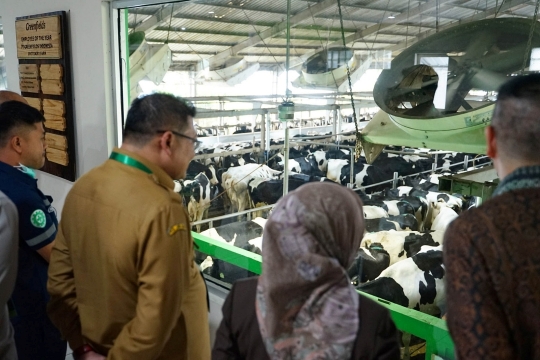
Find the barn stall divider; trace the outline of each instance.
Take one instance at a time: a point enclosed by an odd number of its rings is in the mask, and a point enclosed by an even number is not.
[[[454,350],[454,345],[446,325],[446,321],[390,302],[361,292],[359,292],[363,295],[370,298],[389,310],[397,328],[402,331],[413,335],[426,341],[425,356],[426,360],[440,359],[451,360],[455,359]],[[194,232],[192,232],[192,236],[196,245],[198,251],[252,272],[256,274],[262,274],[262,256]]]

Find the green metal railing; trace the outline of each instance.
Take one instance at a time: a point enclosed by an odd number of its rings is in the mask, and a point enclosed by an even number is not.
[[[444,320],[419,312],[361,292],[361,294],[377,302],[388,309],[397,328],[402,331],[426,340],[425,360],[433,360],[435,355],[445,359],[452,360],[455,358],[454,353],[454,346]],[[192,232],[193,239],[198,247],[198,251],[227,262],[260,275],[262,271],[262,258],[261,256],[194,232]]]

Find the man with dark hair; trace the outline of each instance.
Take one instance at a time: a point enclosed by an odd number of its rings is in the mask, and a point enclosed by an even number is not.
[[[492,198],[478,208],[465,212],[449,226],[445,235],[444,261],[447,271],[447,284],[448,326],[456,346],[457,357],[461,359],[540,359],[540,96],[540,74],[514,77],[500,88],[491,124],[486,129],[487,153],[492,159],[501,181]]]
[[[19,359],[65,359],[67,343],[61,339],[60,334],[47,317],[46,305],[49,298],[46,288],[48,264],[56,235],[58,222],[52,204],[52,198],[43,194],[38,188],[33,169],[39,169],[44,165],[46,144],[45,145],[44,117],[39,111],[22,102],[10,100],[0,104],[0,190],[16,205],[18,213],[19,250],[17,280],[11,299],[15,315],[11,317]]]
[[[110,359],[210,359],[210,346],[206,294],[204,282],[195,263],[189,220],[179,195],[174,192],[174,180],[183,178],[198,145],[193,120],[195,109],[183,100],[170,95],[152,94],[135,100],[127,115],[123,145],[112,152],[109,160],[80,178],[67,196],[57,239],[51,258],[48,287],[51,297],[48,309],[51,318],[80,358],[96,358],[100,354]]]

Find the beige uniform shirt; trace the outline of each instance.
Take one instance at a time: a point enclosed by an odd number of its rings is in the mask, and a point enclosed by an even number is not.
[[[50,317],[73,349],[87,343],[110,359],[136,360],[153,359],[210,359],[210,343],[205,285],[193,259],[193,243],[190,233],[189,219],[182,205],[181,197],[173,191],[173,181],[162,169],[127,151],[115,149],[119,153],[126,154],[148,167],[152,174],[113,160],[108,160],[79,179],[67,196],[49,268],[48,290],[51,296],[48,310]]]

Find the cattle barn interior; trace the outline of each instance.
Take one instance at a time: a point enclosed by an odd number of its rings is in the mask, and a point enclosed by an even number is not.
[[[402,0],[395,1],[327,0],[264,1],[260,0],[206,0],[136,6],[124,9],[120,21],[129,61],[124,101],[159,90],[179,95],[196,106],[198,138],[203,142],[189,168],[187,179],[176,182],[194,225],[194,238],[201,247],[196,259],[215,293],[228,288],[234,280],[259,274],[264,225],[273,206],[282,195],[310,181],[332,181],[353,189],[364,201],[367,230],[349,275],[356,288],[387,303],[392,312],[402,314],[406,321],[397,325],[417,335],[422,327],[439,320],[444,334],[444,278],[434,278],[435,268],[425,275],[435,295],[426,301],[419,293],[418,285],[404,274],[415,273],[413,262],[429,253],[438,257],[435,267],[443,269],[442,257],[443,235],[447,225],[462,212],[488,199],[499,180],[485,152],[483,129],[489,123],[498,87],[511,75],[540,71],[540,27],[536,25],[536,1]],[[436,342],[428,339],[406,340],[403,358],[454,358],[452,344],[447,332]],[[395,294],[381,290],[383,281],[392,281],[399,290]]]
[[[207,284],[210,303],[210,324],[212,342],[222,316],[220,308],[234,281],[261,273],[264,226],[276,202],[287,193],[309,182],[332,182],[351,189],[363,200],[366,231],[347,275],[357,290],[389,309],[396,325],[402,332],[402,359],[455,359],[453,344],[444,320],[445,308],[443,237],[448,224],[460,214],[490,198],[499,181],[490,159],[485,154],[484,129],[490,122],[499,86],[511,76],[540,72],[540,25],[537,17],[540,0],[198,0],[176,1],[154,0],[111,0],[107,6],[110,36],[103,41],[111,43],[113,84],[115,121],[107,135],[115,146],[122,143],[122,128],[130,103],[138,97],[156,92],[174,93],[196,108],[197,137],[201,143],[184,179],[175,180],[175,191],[181,194],[192,224],[192,234],[197,247],[196,258]],[[4,61],[4,48],[11,46],[0,32],[0,59]],[[7,88],[5,68],[0,65],[0,88]],[[431,267],[425,272],[415,264],[428,261]],[[73,20],[74,39],[83,32]],[[74,50],[74,60],[82,58]]]

